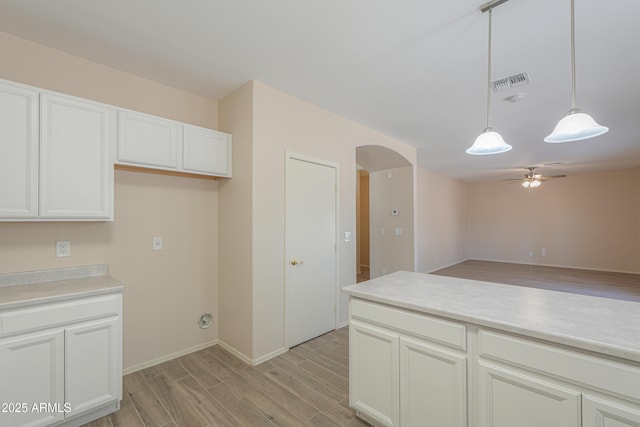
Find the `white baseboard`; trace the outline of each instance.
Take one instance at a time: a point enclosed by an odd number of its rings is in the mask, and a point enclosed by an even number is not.
[[[453,266],[469,260],[470,259],[466,258],[461,260],[455,261],[446,265],[440,266],[429,271],[428,274],[433,272],[436,271]]]
[[[340,329],[349,325],[349,320],[346,320],[346,321],[338,323],[336,326],[336,329]]]
[[[268,360],[287,352],[289,348],[281,348],[258,358],[252,359],[228,344],[222,341],[218,341],[218,345],[226,350],[249,365],[254,366],[258,365]]]
[[[255,366],[267,361],[280,355],[286,353],[289,349],[284,347],[265,355],[253,360],[253,366]]]
[[[218,339],[211,341],[207,342],[181,350],[180,351],[163,356],[135,365],[128,367],[123,370],[123,375],[125,375],[171,360],[181,356],[195,352],[214,345],[218,344]]]

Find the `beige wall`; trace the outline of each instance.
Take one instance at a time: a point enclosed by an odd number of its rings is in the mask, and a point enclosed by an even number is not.
[[[234,144],[236,144],[236,129],[245,129],[247,137],[246,143],[252,146],[250,155],[253,167],[243,173],[241,179],[248,179],[251,183],[232,191],[251,193],[250,221],[244,216],[237,218],[221,214],[220,229],[224,230],[239,220],[246,231],[251,233],[251,244],[242,244],[251,261],[247,264],[244,259],[230,259],[230,266],[222,266],[223,272],[226,268],[247,270],[243,277],[234,274],[230,282],[222,285],[222,289],[228,289],[236,301],[251,297],[252,314],[251,349],[247,357],[255,360],[285,348],[285,157],[287,151],[338,164],[338,185],[339,189],[338,212],[339,243],[338,250],[338,287],[355,282],[356,253],[355,240],[345,243],[343,237],[345,230],[355,234],[355,197],[356,179],[355,150],[358,145],[375,144],[390,147],[415,163],[416,149],[311,104],[258,82],[253,82],[239,90],[252,92],[252,102],[239,93],[234,93],[220,102],[220,116],[223,129],[234,133]],[[340,294],[339,301],[338,323],[346,322],[348,315],[347,298]],[[225,210],[226,188],[221,190],[221,209]],[[242,281],[250,277],[252,284],[250,293]],[[234,180],[241,178],[234,162]],[[223,237],[220,244],[226,249],[227,238]],[[242,119],[252,116],[252,126]],[[238,208],[247,209],[246,204],[237,204]],[[235,338],[244,345],[246,338]],[[233,100],[242,96],[242,101]],[[226,304],[226,297],[220,303]]]
[[[503,182],[477,183],[469,185],[468,215],[468,257],[472,259],[490,260],[626,272],[640,273],[640,167],[636,169],[572,175],[543,183],[541,187],[529,192],[517,184],[507,184]],[[546,256],[542,256],[542,248],[546,248]]]
[[[462,261],[467,258],[466,250],[467,244],[467,191],[468,185],[449,177],[420,168],[418,168],[417,178],[418,186],[418,215],[416,236],[417,244],[417,271],[427,273]]]
[[[414,191],[413,166],[373,172],[369,174],[370,200],[370,271],[373,278],[400,270],[414,271]],[[391,214],[392,209],[397,209],[399,214],[395,216]],[[396,235],[396,229],[402,229],[402,235]]]
[[[253,82],[249,82],[220,101],[220,126],[222,130],[233,134],[233,178],[220,183],[220,280],[220,340],[247,357],[253,354],[253,302],[252,237],[253,151]]]
[[[209,330],[200,330],[196,323],[200,314],[208,310],[218,319],[218,182],[115,171],[115,221],[82,223],[0,223],[0,273],[35,270],[105,263],[110,265],[112,274],[125,284],[124,307],[124,365],[125,369],[211,342],[217,338],[217,320]],[[211,128],[217,128],[217,102],[190,94],[0,32],[0,78],[19,82]],[[55,240],[71,240],[71,258],[55,258]],[[155,252],[150,249],[153,236],[163,236],[164,250]]]

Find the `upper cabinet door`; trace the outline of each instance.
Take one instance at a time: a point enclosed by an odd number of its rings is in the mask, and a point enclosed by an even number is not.
[[[113,107],[72,97],[45,93],[41,95],[40,164],[40,218],[79,220],[93,219],[98,220],[113,220],[113,171],[112,146],[114,119],[114,111]]]
[[[140,113],[124,110],[118,110],[118,154],[117,159],[118,163],[133,164],[137,166],[146,167],[177,169],[179,165],[180,139],[180,124],[172,121]]]
[[[231,177],[231,135],[224,133],[215,131],[208,129],[185,125],[183,139],[183,169],[186,171],[227,177]]]
[[[36,218],[38,214],[38,145],[39,141],[38,128],[38,91],[33,89],[5,82],[0,82],[0,218]]]

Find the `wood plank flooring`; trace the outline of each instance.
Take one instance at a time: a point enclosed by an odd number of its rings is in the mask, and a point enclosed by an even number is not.
[[[510,263],[469,260],[434,272],[431,274],[484,281],[553,290],[558,291],[640,302],[640,274],[619,273],[568,268],[551,267]]]
[[[219,346],[214,346],[125,376],[122,406],[120,411],[86,425],[91,427],[159,427],[238,426],[279,426],[356,427],[370,425],[355,417],[354,411],[348,407],[348,327],[324,335],[293,348],[288,352],[255,367],[249,366]]]

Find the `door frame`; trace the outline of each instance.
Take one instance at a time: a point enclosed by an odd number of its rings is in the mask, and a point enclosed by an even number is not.
[[[285,290],[284,294],[285,304],[284,322],[285,340],[285,348],[290,349],[289,329],[291,318],[291,307],[289,306],[291,287],[289,261],[292,255],[290,252],[291,244],[290,240],[291,234],[289,227],[290,208],[289,203],[291,173],[290,168],[290,161],[294,160],[308,162],[327,167],[333,168],[335,175],[335,213],[334,211],[335,222],[334,279],[334,308],[333,313],[334,323],[334,327],[337,327],[338,315],[339,291],[338,286],[339,280],[338,276],[339,268],[339,222],[339,164],[310,156],[285,150],[285,234],[284,263]]]

